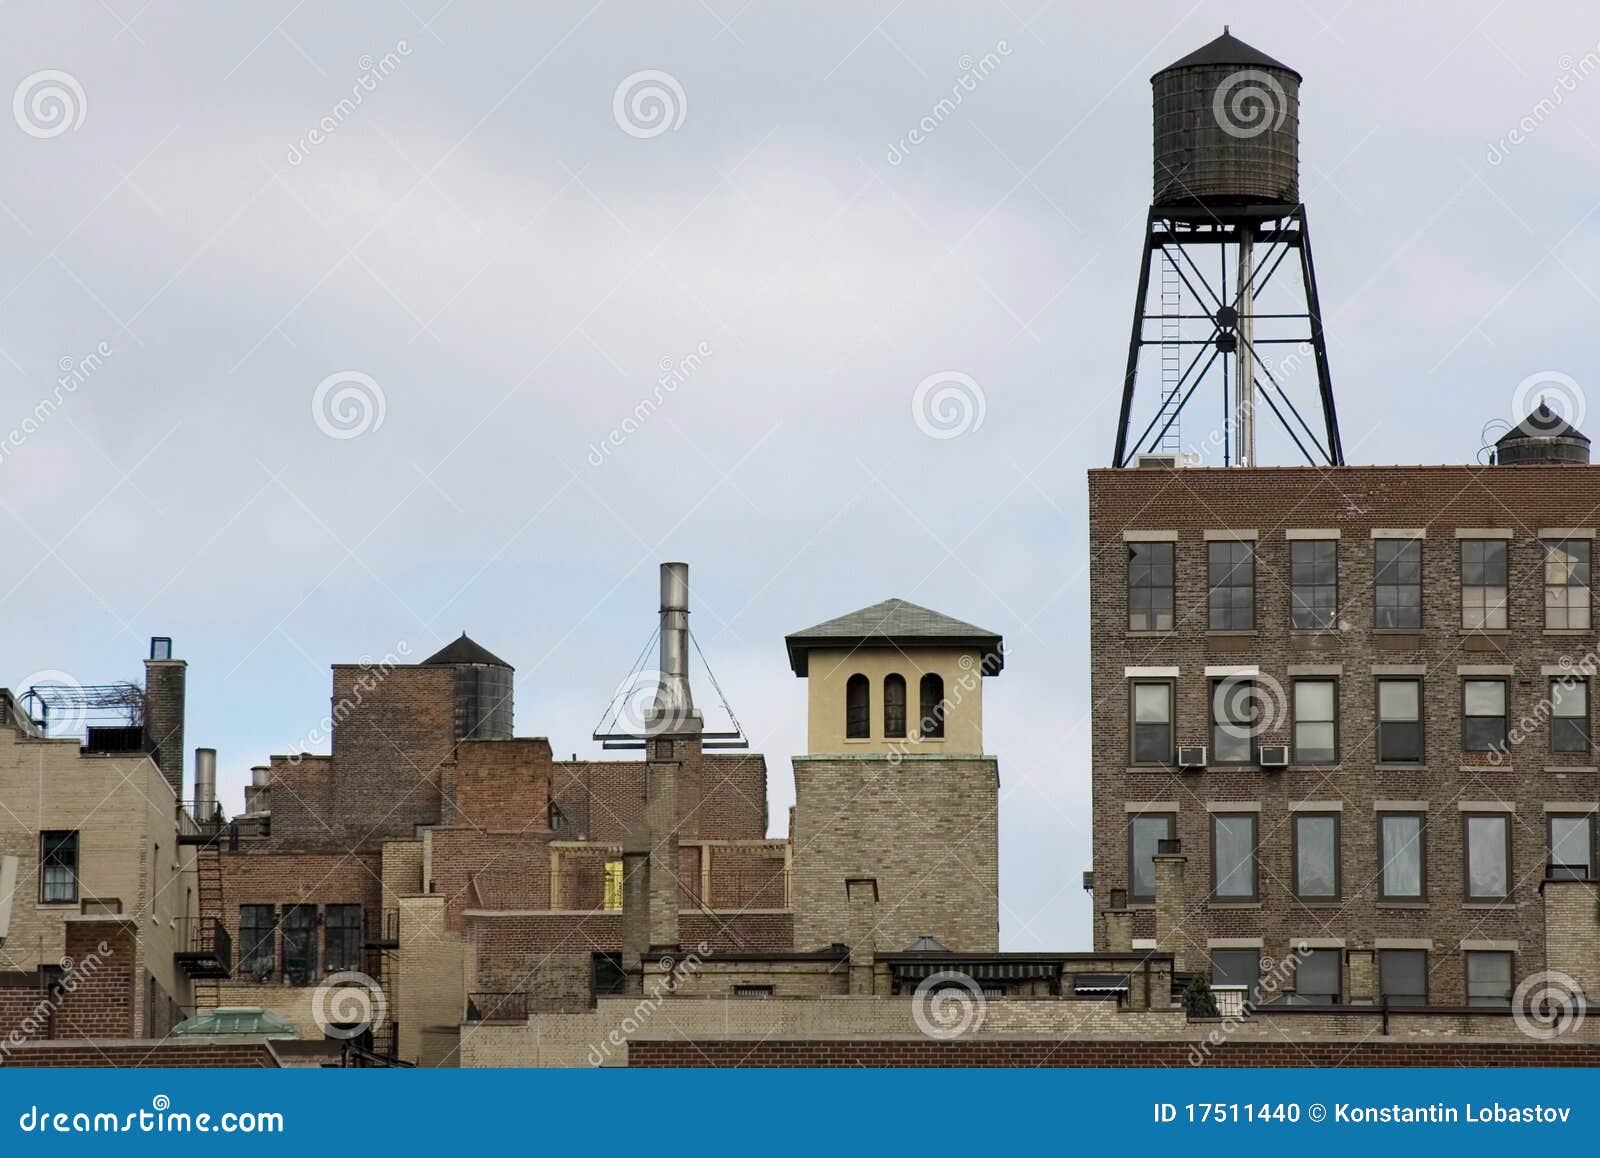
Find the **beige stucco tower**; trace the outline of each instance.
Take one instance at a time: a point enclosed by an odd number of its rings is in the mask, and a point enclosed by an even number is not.
[[[848,881],[876,880],[875,941],[881,950],[902,949],[925,933],[956,950],[994,951],[998,943],[997,760],[983,751],[982,683],[1003,667],[1002,639],[989,631],[898,599],[891,599],[791,635],[786,640],[792,670],[808,682],[808,753],[794,758],[796,805],[793,829],[796,948],[813,948],[851,940]]]

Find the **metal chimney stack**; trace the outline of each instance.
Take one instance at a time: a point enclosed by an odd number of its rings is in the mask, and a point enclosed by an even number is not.
[[[195,797],[195,819],[202,823],[210,822],[216,808],[216,750],[211,748],[197,748],[195,752],[194,775]]]
[[[659,676],[653,706],[646,715],[646,733],[652,737],[699,734],[702,729],[702,718],[694,709],[688,674],[689,633],[688,628],[688,564],[680,562],[668,562],[660,566],[660,649]]]

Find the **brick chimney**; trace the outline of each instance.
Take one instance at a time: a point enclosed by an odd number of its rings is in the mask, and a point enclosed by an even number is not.
[[[1155,874],[1155,938],[1158,951],[1173,954],[1175,970],[1183,971],[1189,968],[1188,938],[1183,929],[1186,912],[1185,857],[1181,852],[1181,843],[1177,839],[1160,841],[1160,851],[1153,857]]]
[[[171,658],[171,640],[157,636],[151,640],[150,658],[145,661],[145,709],[144,722],[145,740],[152,758],[179,799],[183,796],[184,766],[184,727],[186,692],[186,661]]]
[[[1132,953],[1133,914],[1127,907],[1127,892],[1123,889],[1111,889],[1110,908],[1104,913],[1105,951],[1116,953]]]
[[[677,948],[679,944],[679,912],[681,901],[678,795],[679,761],[667,757],[676,741],[656,739],[650,741],[645,768],[646,796],[644,807],[645,824],[649,834],[649,949]]]
[[[623,888],[622,927],[622,967],[629,993],[637,994],[643,992],[643,961],[650,948],[651,870],[651,833],[648,825],[641,823],[627,826],[622,844]]]
[[[849,993],[854,996],[871,996],[874,991],[878,890],[876,877],[846,879],[845,886],[848,906],[849,954]]]

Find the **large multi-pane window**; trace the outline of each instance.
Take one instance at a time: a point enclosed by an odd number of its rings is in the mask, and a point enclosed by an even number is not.
[[[1295,540],[1290,542],[1291,588],[1291,627],[1298,629],[1327,629],[1335,626],[1337,614],[1337,572],[1338,540]]]
[[[1421,682],[1416,679],[1379,679],[1377,684],[1378,734],[1378,761],[1390,763],[1416,763],[1423,759],[1423,733],[1421,715]]]
[[[1463,539],[1460,544],[1460,570],[1461,624],[1462,628],[1494,630],[1507,628],[1507,543],[1499,539]]]
[[[1492,751],[1504,749],[1507,742],[1507,682],[1503,679],[1468,679],[1463,681],[1462,746],[1465,751]]]
[[[1254,629],[1254,544],[1249,541],[1213,541],[1208,544],[1208,627],[1215,631]]]
[[[1510,834],[1509,815],[1502,813],[1487,814],[1465,814],[1463,818],[1465,855],[1465,893],[1468,901],[1490,901],[1503,900],[1508,896],[1510,865]]]
[[[1337,813],[1296,813],[1293,818],[1294,890],[1296,896],[1304,900],[1329,902],[1340,896],[1339,865],[1339,817]]]
[[[1254,812],[1224,813],[1212,813],[1213,893],[1217,898],[1225,900],[1257,900],[1256,828],[1257,816]]]
[[[1423,841],[1424,819],[1420,813],[1385,812],[1379,815],[1380,861],[1380,898],[1386,900],[1422,900],[1425,894],[1425,853]]]
[[[1594,814],[1551,814],[1548,818],[1548,860],[1547,875],[1553,879],[1593,880],[1594,834]]]
[[[327,905],[324,914],[324,963],[327,972],[351,971],[359,967],[362,926],[362,908],[356,904]]]
[[[1133,764],[1170,764],[1174,756],[1173,710],[1173,684],[1168,681],[1144,681],[1131,684],[1132,715],[1131,726],[1131,747]]]
[[[1421,627],[1421,541],[1417,539],[1374,539],[1374,574],[1375,594],[1374,627],[1390,629],[1415,629]]]
[[[1174,544],[1170,542],[1128,543],[1128,623],[1130,631],[1170,631],[1174,625]]]
[[[269,979],[275,970],[276,954],[275,938],[276,926],[275,907],[270,904],[249,904],[240,906],[240,928],[239,971],[244,979],[261,981]]]
[[[1465,955],[1467,1005],[1507,1008],[1511,1005],[1513,993],[1512,980],[1512,953],[1508,951],[1467,951]]]
[[[79,837],[77,831],[44,831],[40,838],[40,864],[39,901],[44,904],[75,903],[79,900]]]
[[[1589,709],[1586,680],[1563,677],[1554,677],[1550,683],[1549,747],[1552,752],[1566,752],[1583,753],[1588,751],[1590,746]]]
[[[1148,902],[1155,900],[1155,867],[1153,858],[1158,854],[1160,841],[1172,839],[1176,817],[1170,813],[1144,813],[1131,816],[1129,838],[1130,857],[1129,880],[1129,900]]]
[[[1342,996],[1342,976],[1343,950],[1336,948],[1303,949],[1298,952],[1295,974],[1295,993],[1301,1001],[1312,1004],[1327,1005],[1339,1004]]]
[[[316,939],[316,905],[285,905],[282,920],[282,960],[284,983],[290,985],[309,985],[315,980],[317,952]]]
[[[1214,764],[1231,764],[1248,763],[1253,759],[1259,706],[1253,680],[1240,677],[1227,677],[1213,682],[1211,700],[1211,745],[1210,762]]]
[[[1293,682],[1294,762],[1301,764],[1335,763],[1337,759],[1337,684],[1334,679],[1298,679]]]
[[[1544,576],[1545,628],[1553,630],[1588,630],[1591,621],[1590,566],[1592,544],[1588,539],[1544,541]]]
[[[1384,949],[1379,951],[1380,995],[1391,1005],[1427,1005],[1427,951],[1418,949]]]

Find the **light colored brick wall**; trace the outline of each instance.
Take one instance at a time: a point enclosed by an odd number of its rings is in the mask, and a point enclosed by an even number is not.
[[[886,754],[894,752],[936,755],[976,756],[984,753],[982,719],[982,653],[975,649],[938,648],[894,649],[837,648],[812,650],[807,659],[808,747],[809,754]],[[921,736],[920,684],[923,674],[937,674],[945,683],[944,737],[925,739]],[[869,738],[846,739],[846,684],[856,673],[867,677],[870,689]],[[884,679],[893,672],[906,681],[906,737],[887,737],[884,731]]]
[[[880,953],[905,949],[921,934],[932,934],[949,948],[976,951],[995,950],[998,940],[998,766],[994,758],[907,757],[895,763],[884,757],[803,756],[794,758],[796,801],[793,831],[795,946],[804,950],[849,941],[849,919],[845,880],[856,877],[876,877],[879,891],[877,946]]]
[[[1600,998],[1600,923],[1597,919],[1596,883],[1587,881],[1546,881],[1542,889],[1546,934],[1546,964],[1548,969],[1566,974],[1578,982],[1582,992]]]
[[[423,1030],[461,1024],[466,998],[467,943],[445,930],[443,897],[427,896],[401,899],[399,968],[402,979],[397,1006],[392,1014],[399,1026],[398,1053],[403,1060],[417,1062],[423,1055]]]

